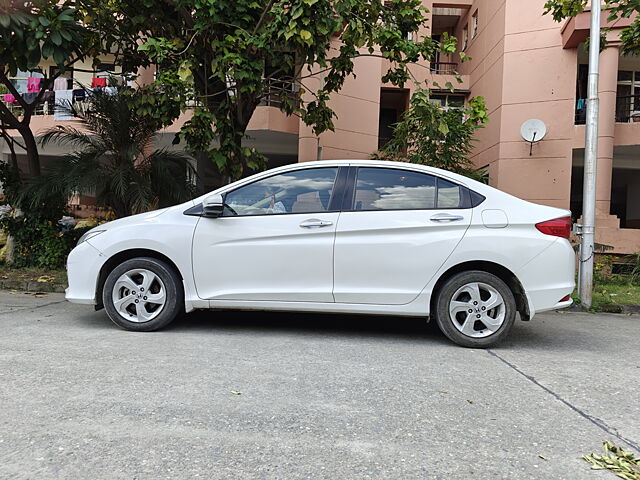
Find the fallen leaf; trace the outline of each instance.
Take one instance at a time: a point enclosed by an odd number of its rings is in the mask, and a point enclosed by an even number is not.
[[[46,294],[34,294],[34,297],[37,298],[42,298],[46,297]]]
[[[448,394],[448,392],[443,390],[436,390],[436,392],[444,394]]]
[[[473,404],[474,402],[471,400],[467,399],[467,401],[469,404]]]
[[[238,391],[232,390],[229,392],[235,395],[240,395],[243,393]]]
[[[11,292],[7,292],[12,295],[16,295],[19,293],[15,291],[9,291]]]
[[[36,282],[41,283],[47,283],[52,281],[56,278],[54,276],[48,275],[43,275],[38,278],[37,278]]]
[[[538,456],[539,458],[544,460],[547,461],[549,460],[544,456],[540,454]]]

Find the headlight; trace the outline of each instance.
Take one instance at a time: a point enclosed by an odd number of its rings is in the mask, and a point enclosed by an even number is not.
[[[77,245],[79,245],[88,240],[106,231],[107,230],[94,230],[92,229],[81,236],[77,243]]]

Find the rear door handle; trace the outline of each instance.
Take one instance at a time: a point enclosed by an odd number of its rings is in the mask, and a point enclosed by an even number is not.
[[[442,214],[436,214],[434,215],[429,219],[433,222],[450,222],[459,221],[464,219],[464,217],[459,215],[455,215],[444,213]]]
[[[300,227],[305,228],[320,228],[329,226],[333,225],[333,222],[329,221],[325,221],[317,219],[308,219],[310,220],[303,221],[300,225]]]

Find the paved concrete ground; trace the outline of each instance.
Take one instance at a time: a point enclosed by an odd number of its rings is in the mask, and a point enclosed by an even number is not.
[[[448,342],[439,332],[415,319],[226,312],[191,315],[162,332],[148,334],[119,331],[102,312],[65,303],[59,293],[40,298],[0,292],[0,478],[141,479],[183,478],[348,479],[597,479],[616,478],[609,472],[591,471],[580,455],[599,450],[604,439],[637,451],[640,441],[640,403],[638,399],[640,316],[545,314],[528,323],[517,323],[507,344],[488,351],[463,349]]]

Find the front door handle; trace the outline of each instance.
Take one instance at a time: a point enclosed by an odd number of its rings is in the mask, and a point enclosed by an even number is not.
[[[305,228],[320,228],[329,226],[333,225],[333,222],[329,221],[325,221],[317,219],[308,219],[310,220],[303,221],[300,225],[300,227]]]
[[[464,219],[464,217],[459,215],[455,215],[444,213],[442,214],[436,214],[434,215],[429,219],[433,222],[450,222],[459,221]]]

